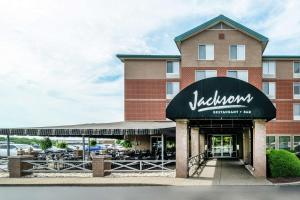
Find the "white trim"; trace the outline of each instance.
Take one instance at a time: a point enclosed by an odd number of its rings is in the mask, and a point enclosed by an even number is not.
[[[295,83],[299,84],[299,88],[300,86],[300,82],[293,82],[293,99],[300,99],[300,94],[295,94]]]
[[[296,62],[298,63],[300,63],[300,61],[295,61],[293,61],[293,78],[300,78],[300,73],[294,73],[295,69],[294,71],[295,65]]]
[[[205,72],[205,76],[206,75],[206,71],[212,71],[216,72],[216,76],[213,77],[217,77],[217,70],[209,69],[208,70],[204,69],[197,69],[199,70],[195,70],[195,75],[194,79],[195,77],[194,81],[198,81],[197,78],[197,72],[201,72],[201,71]],[[204,77],[207,78],[209,77]]]
[[[229,48],[228,46],[229,51],[228,56],[229,54],[229,61],[234,61],[234,62],[238,61],[242,61],[242,62],[246,60],[246,45],[244,44],[229,44]],[[231,48],[230,50],[231,46],[237,46],[237,57],[236,59],[231,59]],[[243,46],[244,48],[244,57],[241,59],[238,58],[238,51],[239,47],[238,49],[239,46]]]
[[[197,57],[199,61],[212,61],[216,60],[214,58],[215,58],[214,54],[215,56],[215,52],[214,50],[215,50],[214,46],[216,45],[212,43],[198,43],[198,47],[196,48],[198,48],[197,55],[198,53]],[[207,58],[207,54],[206,47],[207,45],[211,45],[213,46],[213,59],[204,59],[200,59],[200,45],[205,45],[205,52],[206,50],[205,54],[206,58]]]

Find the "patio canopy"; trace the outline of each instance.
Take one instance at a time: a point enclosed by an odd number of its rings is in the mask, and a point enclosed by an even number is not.
[[[7,135],[30,136],[46,136],[65,137],[88,136],[92,137],[101,136],[109,136],[132,135],[145,135],[168,134],[175,134],[175,123],[171,121],[120,121],[122,122],[104,123],[92,123],[88,124],[68,125],[59,126],[39,127],[15,128],[4,128],[0,129],[0,135]]]

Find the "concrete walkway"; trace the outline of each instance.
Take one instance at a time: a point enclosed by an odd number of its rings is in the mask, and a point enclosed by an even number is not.
[[[162,177],[163,176],[155,177],[151,176],[137,177],[115,177],[109,176],[101,178],[83,177],[67,177],[29,178],[0,178],[0,186],[9,185],[36,185],[40,186],[45,185],[84,185],[107,186],[119,186],[131,185],[140,186],[151,185],[188,186],[218,185],[269,185],[273,184],[265,179],[257,179],[252,176],[244,167],[242,163],[238,160],[213,159],[215,160],[209,160],[203,168],[198,169],[196,173],[191,178],[183,179],[185,178]]]
[[[197,171],[193,173],[192,177],[195,179],[210,181],[212,185],[260,185],[271,184],[270,182],[265,179],[260,179],[256,178],[250,174],[250,173],[239,160],[235,159],[211,159],[206,162],[205,166],[200,167]]]

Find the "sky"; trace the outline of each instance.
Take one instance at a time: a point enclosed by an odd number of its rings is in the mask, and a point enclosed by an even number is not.
[[[119,53],[138,54],[179,54],[173,39],[178,35],[212,18],[222,14],[268,37],[270,41],[264,53],[266,55],[300,55],[300,1],[296,0],[277,1],[259,0],[214,0],[146,0],[38,0],[0,0],[0,128],[6,128],[43,126],[86,123],[98,123],[124,120],[124,96],[123,64],[114,56]]]

